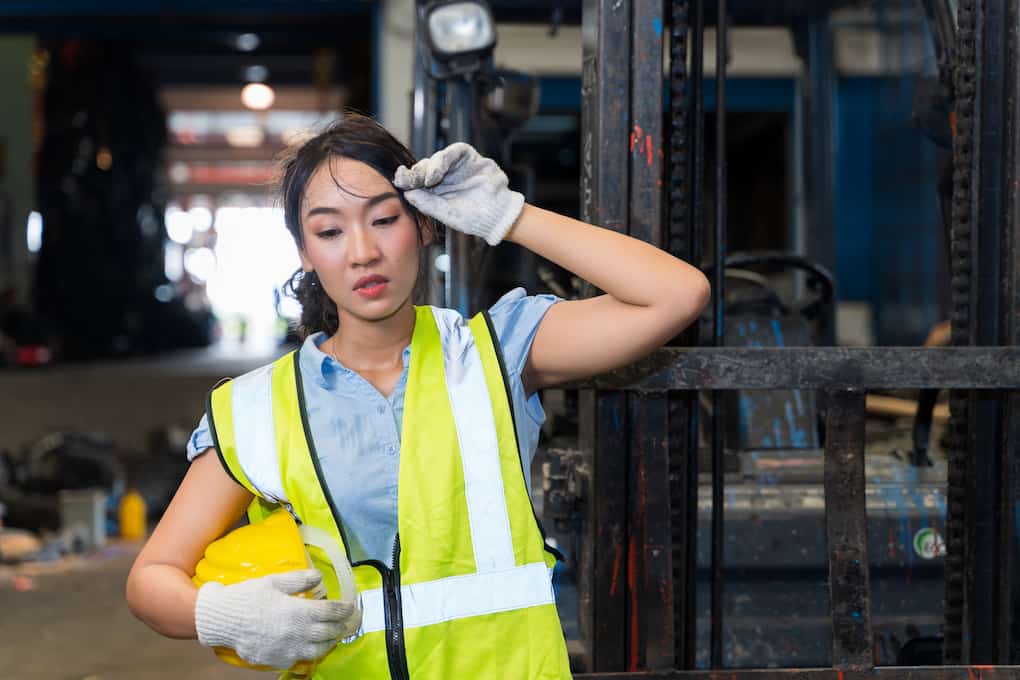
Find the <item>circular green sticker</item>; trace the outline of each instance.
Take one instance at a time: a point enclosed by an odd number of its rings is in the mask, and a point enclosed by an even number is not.
[[[945,555],[945,543],[943,538],[938,531],[932,528],[921,528],[915,535],[913,541],[913,546],[916,554],[925,559],[933,559]]]

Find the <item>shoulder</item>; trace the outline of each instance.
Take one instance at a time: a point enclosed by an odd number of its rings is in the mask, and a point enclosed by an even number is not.
[[[546,312],[562,299],[554,295],[528,295],[524,288],[518,287],[508,292],[489,308],[488,313],[495,333],[503,351],[508,370],[518,373],[522,370],[538,328]]]

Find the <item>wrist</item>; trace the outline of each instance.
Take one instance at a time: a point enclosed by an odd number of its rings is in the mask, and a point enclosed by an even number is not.
[[[508,230],[501,240],[518,243],[517,238],[520,224],[525,221],[526,215],[534,211],[534,206],[533,206],[525,201],[523,204],[521,209],[511,224]]]
[[[204,583],[197,591],[195,598],[194,616],[196,635],[199,642],[207,647],[234,646],[234,635],[239,615],[244,616],[238,607],[232,606],[230,594],[222,583],[215,582]]]

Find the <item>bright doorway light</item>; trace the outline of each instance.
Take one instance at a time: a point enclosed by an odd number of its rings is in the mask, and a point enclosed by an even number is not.
[[[166,211],[164,216],[165,228],[170,239],[176,243],[184,245],[188,244],[191,240],[193,235],[193,221],[191,215],[175,206],[169,206]]]
[[[36,253],[41,249],[43,229],[43,221],[40,212],[31,211],[27,220],[26,235],[27,247],[29,252]]]
[[[198,232],[203,233],[209,230],[213,222],[213,215],[209,208],[201,205],[191,207],[188,211],[193,229]]]
[[[282,209],[271,207],[220,207],[214,212],[215,246],[215,271],[208,279],[206,289],[213,311],[224,325],[225,335],[230,336],[232,327],[242,327],[244,340],[268,346],[279,342],[286,329],[286,320],[300,316],[300,306],[282,293],[283,285],[300,266],[300,260],[293,240],[286,228]]]
[[[216,272],[216,258],[212,250],[207,247],[201,247],[188,250],[184,254],[184,269],[194,280],[201,283],[209,280],[212,275]]]

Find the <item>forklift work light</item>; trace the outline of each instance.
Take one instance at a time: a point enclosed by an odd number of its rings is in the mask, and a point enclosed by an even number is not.
[[[496,43],[496,35],[493,17],[487,3],[478,1],[438,0],[425,8],[428,43],[433,57],[440,61],[448,61],[469,56],[481,55],[492,50]]]

